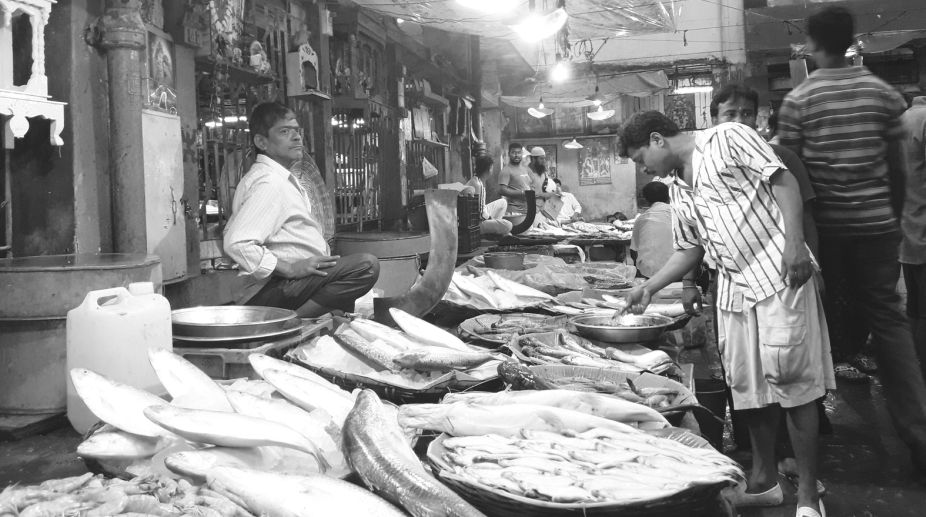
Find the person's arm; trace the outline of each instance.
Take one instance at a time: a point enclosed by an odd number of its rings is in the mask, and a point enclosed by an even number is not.
[[[803,216],[802,220],[803,224],[804,238],[807,245],[814,257],[816,257],[819,261],[819,237],[813,213],[813,200],[803,202]]]
[[[777,136],[779,144],[795,153],[798,157],[802,157],[803,145],[803,130],[801,118],[800,108],[797,100],[789,93],[785,98],[779,110]]]
[[[671,283],[681,278],[701,263],[705,250],[700,246],[676,251],[659,271],[641,285],[634,288],[625,296],[625,301],[632,312],[639,314],[643,312],[649,304],[653,295]]]
[[[511,180],[511,172],[506,168],[502,168],[498,178],[499,188],[499,192],[500,194],[513,199],[524,199],[525,197],[524,192],[518,189],[510,187],[509,183]]]
[[[803,202],[800,195],[797,180],[786,168],[771,177],[772,191],[779,205],[783,217],[785,229],[785,244],[783,252],[781,268],[783,277],[790,286],[797,288],[804,284],[813,274],[813,268],[805,241],[804,231]]]
[[[887,142],[887,159],[891,196],[891,204],[895,215],[898,219],[902,217],[905,198],[906,178],[906,167],[908,166],[903,147],[899,139],[894,139]]]

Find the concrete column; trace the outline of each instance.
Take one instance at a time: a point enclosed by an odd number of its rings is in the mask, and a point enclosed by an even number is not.
[[[106,52],[109,83],[110,127],[110,145],[112,188],[113,247],[115,252],[130,253],[147,253],[142,121],[141,54],[146,48],[146,30],[140,14],[141,0],[106,0],[106,10],[100,20],[101,40],[98,46]]]

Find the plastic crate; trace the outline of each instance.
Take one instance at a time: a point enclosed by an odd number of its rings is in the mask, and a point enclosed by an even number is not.
[[[481,221],[481,211],[479,205],[479,201],[477,197],[463,196],[458,197],[457,205],[458,227],[461,229],[468,229],[479,225]]]
[[[479,225],[465,228],[460,228],[458,231],[458,254],[469,253],[477,249],[481,243],[481,231]]]
[[[247,357],[254,353],[260,353],[283,360],[285,353],[317,336],[330,333],[333,327],[332,319],[322,323],[307,323],[299,334],[277,341],[267,343],[261,342],[253,343],[253,347],[239,348],[225,348],[203,347],[196,348],[174,346],[173,351],[188,360],[215,380],[226,380],[244,378],[256,380],[260,378],[253,369]]]

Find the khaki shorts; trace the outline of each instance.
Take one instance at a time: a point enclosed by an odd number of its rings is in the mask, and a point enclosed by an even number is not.
[[[718,343],[735,410],[753,409],[775,404],[787,408],[801,406],[823,396],[827,389],[836,389],[827,328],[816,280],[812,278],[798,289],[786,288],[743,312],[718,311]]]

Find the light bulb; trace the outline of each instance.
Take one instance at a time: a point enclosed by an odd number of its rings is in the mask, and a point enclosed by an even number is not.
[[[562,82],[568,79],[570,75],[570,70],[567,64],[563,61],[559,61],[552,69],[550,75],[551,81],[556,82]]]
[[[548,37],[552,36],[564,26],[569,17],[564,8],[559,8],[544,15],[532,14],[525,18],[523,22],[509,27],[524,40],[528,42],[536,42]]]

